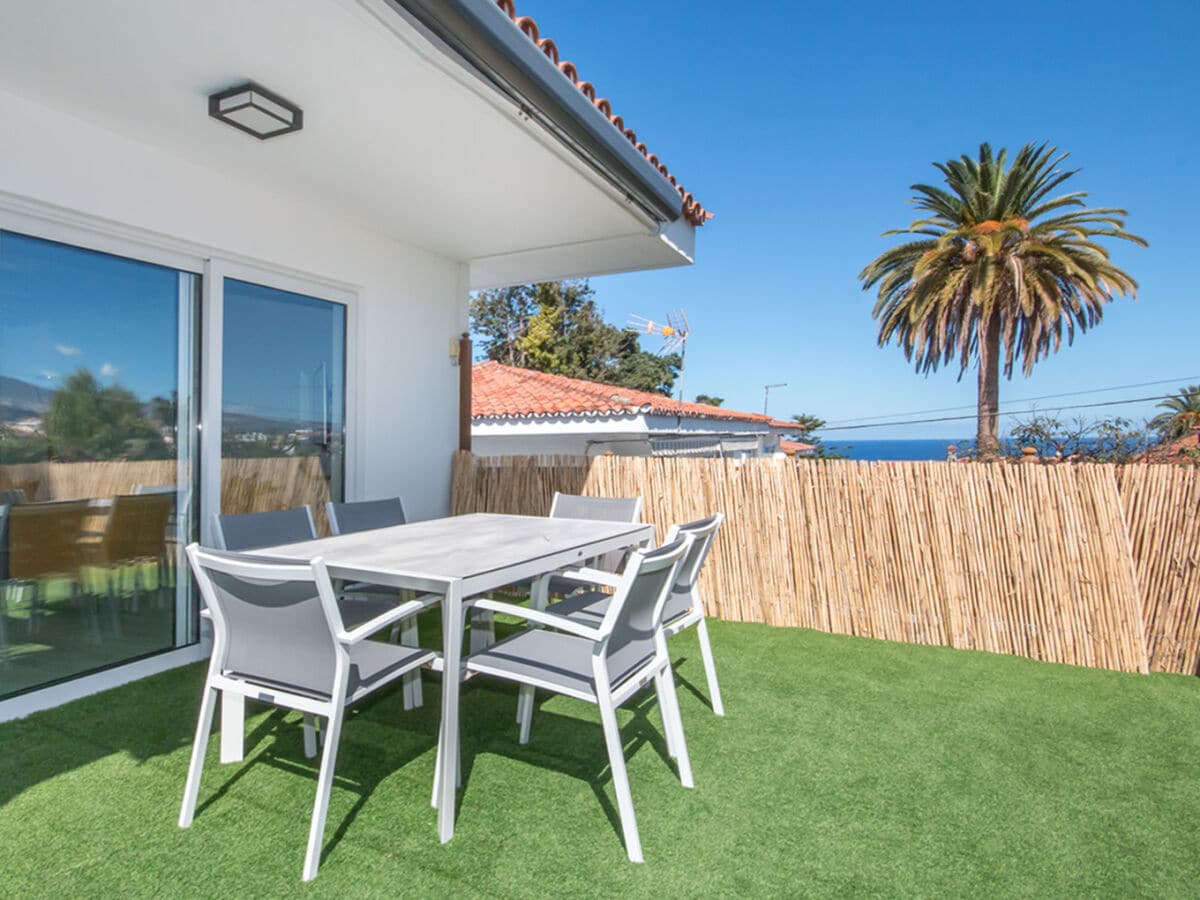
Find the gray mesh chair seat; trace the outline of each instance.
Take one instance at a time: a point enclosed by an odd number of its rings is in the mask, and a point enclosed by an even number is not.
[[[580,624],[550,612],[484,598],[471,600],[473,606],[492,613],[505,613],[554,629],[527,629],[467,657],[464,665],[468,673],[500,678],[520,684],[521,702],[520,742],[529,741],[535,688],[595,703],[599,710],[627,853],[631,862],[643,861],[626,768],[623,745],[615,710],[653,681],[661,710],[668,752],[677,762],[680,781],[689,788],[693,783],[671,667],[660,622],[662,609],[679,566],[693,540],[685,534],[655,551],[633,553],[598,627]]]
[[[415,669],[433,662],[439,656],[434,651],[405,647],[378,641],[365,641],[348,648],[349,672],[345,695],[346,704],[351,704],[377,689]],[[251,683],[325,700],[332,699],[328,686],[306,681],[301,683],[277,681],[268,677],[257,676],[253,673],[228,670],[223,674]],[[350,622],[344,622],[350,631],[354,629]]]
[[[513,635],[470,657],[469,666],[470,671],[493,675],[536,687],[542,686],[581,699],[596,701],[597,689],[591,659],[594,642],[583,638],[542,629],[529,629]],[[636,648],[634,653],[622,653],[608,661],[609,675],[613,685],[619,685],[646,666],[653,659],[653,652],[638,652]]]
[[[581,623],[595,627],[603,620],[611,601],[611,593],[581,589],[557,602],[550,608],[553,613],[565,616]],[[690,592],[673,592],[669,596],[664,606],[662,620],[665,627],[688,614],[692,607]],[[572,584],[569,578],[562,578],[565,583]]]
[[[689,627],[696,627],[713,709],[717,715],[724,716],[724,711],[707,629],[703,599],[698,587],[698,578],[724,517],[720,512],[704,519],[673,527],[666,538],[668,542],[686,534],[694,538],[688,554],[679,567],[678,574],[663,608],[661,619],[665,636],[670,637]],[[552,605],[549,611],[586,626],[596,627],[608,612],[613,595],[584,587]],[[572,575],[559,576],[571,583]],[[576,585],[582,579],[574,578]]]
[[[305,754],[316,756],[316,734],[311,730],[317,719],[325,719],[324,743],[303,871],[304,881],[317,875],[335,763],[347,706],[436,660],[436,652],[368,640],[371,634],[420,610],[421,601],[393,605],[379,617],[352,628],[343,618],[331,580],[321,558],[302,565],[243,554],[203,550],[194,543],[186,551],[198,586],[213,620],[213,648],[203,693],[179,820],[180,828],[189,828],[194,817],[201,775],[217,702],[243,704],[246,697],[303,712],[305,720]],[[222,728],[222,744],[231,736]]]

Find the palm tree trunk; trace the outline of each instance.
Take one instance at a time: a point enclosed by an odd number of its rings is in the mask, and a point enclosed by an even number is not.
[[[998,456],[999,445],[998,436],[998,410],[1000,343],[1000,320],[998,314],[994,314],[985,324],[981,323],[981,333],[979,337],[979,355],[977,406],[977,435],[976,442],[978,459],[993,460]]]

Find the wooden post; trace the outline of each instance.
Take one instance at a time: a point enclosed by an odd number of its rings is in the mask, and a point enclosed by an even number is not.
[[[472,394],[472,343],[467,332],[463,332],[459,340],[458,362],[459,368],[459,450],[470,452],[471,448]]]

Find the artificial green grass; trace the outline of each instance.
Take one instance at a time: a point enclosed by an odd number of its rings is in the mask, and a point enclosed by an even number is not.
[[[439,690],[427,677],[425,708],[405,714],[398,690],[356,710],[345,725],[320,874],[310,885],[299,881],[315,781],[315,762],[304,758],[297,716],[259,707],[248,723],[246,763],[220,766],[214,734],[193,827],[180,831],[176,823],[203,672],[191,666],[0,727],[0,894],[15,896],[680,896],[881,895],[1170,896],[1194,893],[1200,870],[1200,681],[1184,676],[1115,674],[962,651],[917,647],[762,626],[714,622],[711,626],[728,714],[723,720],[711,715],[694,634],[671,640],[697,787],[686,791],[666,761],[655,703],[645,697],[621,714],[646,864],[626,862],[595,708],[561,697],[539,704],[531,745],[518,745],[514,691],[476,678],[464,688],[464,780],[456,838],[439,846],[430,798]]]

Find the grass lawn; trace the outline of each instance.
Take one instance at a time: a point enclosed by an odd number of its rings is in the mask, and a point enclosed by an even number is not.
[[[718,720],[707,707],[698,648],[690,632],[671,641],[697,788],[684,790],[665,759],[657,709],[648,698],[625,710],[622,719],[646,864],[625,861],[597,715],[590,705],[558,697],[540,705],[530,746],[518,745],[514,691],[476,678],[464,690],[464,782],[456,838],[439,846],[430,805],[438,689],[428,677],[425,708],[404,714],[398,689],[355,711],[345,726],[320,875],[308,885],[299,881],[315,780],[296,715],[257,707],[248,723],[247,762],[221,767],[213,737],[194,826],[185,832],[175,825],[203,674],[199,666],[179,670],[0,727],[0,896],[250,896],[879,895],[1180,896],[1196,892],[1200,869],[1200,679],[1178,676],[1131,676],[968,652],[900,645],[803,631],[715,622],[712,630],[728,715]]]

